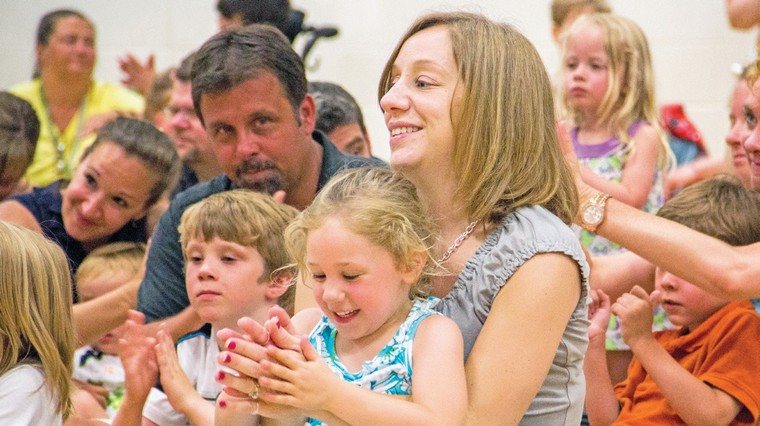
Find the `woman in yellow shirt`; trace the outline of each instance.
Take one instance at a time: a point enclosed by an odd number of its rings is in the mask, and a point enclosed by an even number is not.
[[[12,93],[26,100],[34,107],[41,124],[40,136],[33,160],[26,173],[26,180],[34,186],[44,186],[56,181],[70,179],[83,150],[94,139],[87,136],[118,113],[137,115],[142,113],[144,102],[141,96],[118,85],[93,80],[93,72],[96,60],[95,29],[91,21],[81,13],[73,10],[59,9],[48,13],[42,17],[38,25],[35,50],[37,63],[33,79],[10,89]]]

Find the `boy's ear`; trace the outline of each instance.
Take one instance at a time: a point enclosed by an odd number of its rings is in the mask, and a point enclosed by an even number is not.
[[[288,289],[291,286],[293,278],[293,271],[281,271],[272,276],[271,280],[267,284],[268,288],[267,289],[266,295],[269,299],[276,300],[280,298]]]

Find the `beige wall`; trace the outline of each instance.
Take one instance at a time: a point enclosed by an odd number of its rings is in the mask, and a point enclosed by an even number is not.
[[[550,39],[549,0],[492,0],[475,2],[430,0],[291,0],[294,6],[307,12],[307,23],[336,25],[342,33],[336,38],[319,42],[313,51],[308,67],[309,78],[335,81],[345,86],[362,104],[376,153],[383,158],[388,158],[387,134],[376,99],[377,80],[383,65],[398,38],[415,17],[426,11],[463,9],[483,13],[492,18],[514,24],[535,44],[551,73],[558,67],[559,54]],[[728,27],[722,0],[612,0],[615,11],[638,22],[649,38],[654,57],[658,102],[684,102],[689,114],[703,132],[713,152],[721,153],[723,136],[727,130],[727,99],[732,86],[731,63],[749,61],[755,34],[735,32]],[[6,88],[29,77],[33,66],[33,40],[37,19],[51,8],[72,7],[83,11],[97,24],[99,63],[96,72],[97,78],[118,82],[120,77],[115,59],[129,50],[142,57],[155,51],[159,70],[174,64],[187,52],[199,45],[216,30],[215,0],[81,0],[0,0],[0,50],[3,56],[0,72],[0,87]]]

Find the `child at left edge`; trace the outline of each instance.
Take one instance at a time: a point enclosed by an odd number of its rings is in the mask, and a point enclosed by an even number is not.
[[[462,337],[458,327],[452,320],[431,309],[438,299],[425,297],[430,275],[436,273],[437,262],[431,258],[428,249],[436,235],[434,226],[421,204],[413,184],[398,174],[386,169],[365,168],[349,170],[333,177],[312,202],[286,230],[286,244],[298,268],[298,281],[312,288],[318,308],[304,309],[292,318],[292,331],[304,337],[282,336],[286,327],[279,327],[275,316],[264,326],[275,341],[290,339],[299,350],[285,350],[270,346],[266,351],[272,362],[263,359],[259,364],[263,375],[251,385],[254,408],[261,416],[290,421],[307,416],[306,424],[463,424],[467,404]],[[243,412],[251,407],[250,400],[242,403],[223,392],[217,402],[217,423],[224,417],[231,422],[235,411]],[[233,367],[240,356],[224,351],[219,357]],[[231,377],[221,380],[224,385],[241,379]]]
[[[237,329],[236,322],[240,317],[248,316],[263,322],[267,319],[267,311],[278,303],[287,310],[292,310],[293,289],[290,285],[291,273],[282,268],[290,263],[283,239],[285,228],[298,212],[290,206],[276,202],[269,195],[246,190],[233,190],[213,195],[187,209],[182,216],[179,230],[186,268],[186,288],[191,306],[207,326],[178,340],[176,348],[167,333],[159,331],[155,348],[151,340],[138,331],[139,325],[131,324],[118,347],[130,349],[127,354],[120,353],[126,374],[124,401],[113,425],[138,424],[181,425],[190,424],[205,425],[214,424],[214,402],[222,387],[215,382],[218,366],[216,360],[222,343],[212,337],[219,328]],[[150,372],[150,364],[157,364],[163,392],[152,387],[157,372]],[[256,421],[255,416],[248,416],[246,422]]]

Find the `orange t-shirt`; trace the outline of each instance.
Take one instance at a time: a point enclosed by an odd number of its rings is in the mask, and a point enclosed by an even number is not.
[[[731,424],[738,425],[756,425],[760,414],[760,317],[748,301],[729,303],[711,316],[690,333],[683,334],[682,330],[672,330],[655,333],[657,340],[676,361],[698,379],[730,395],[744,406]],[[621,412],[614,424],[680,424],[684,423],[666,400],[659,387],[644,369],[635,356],[629,366],[627,379],[615,386],[615,393],[621,404]]]

